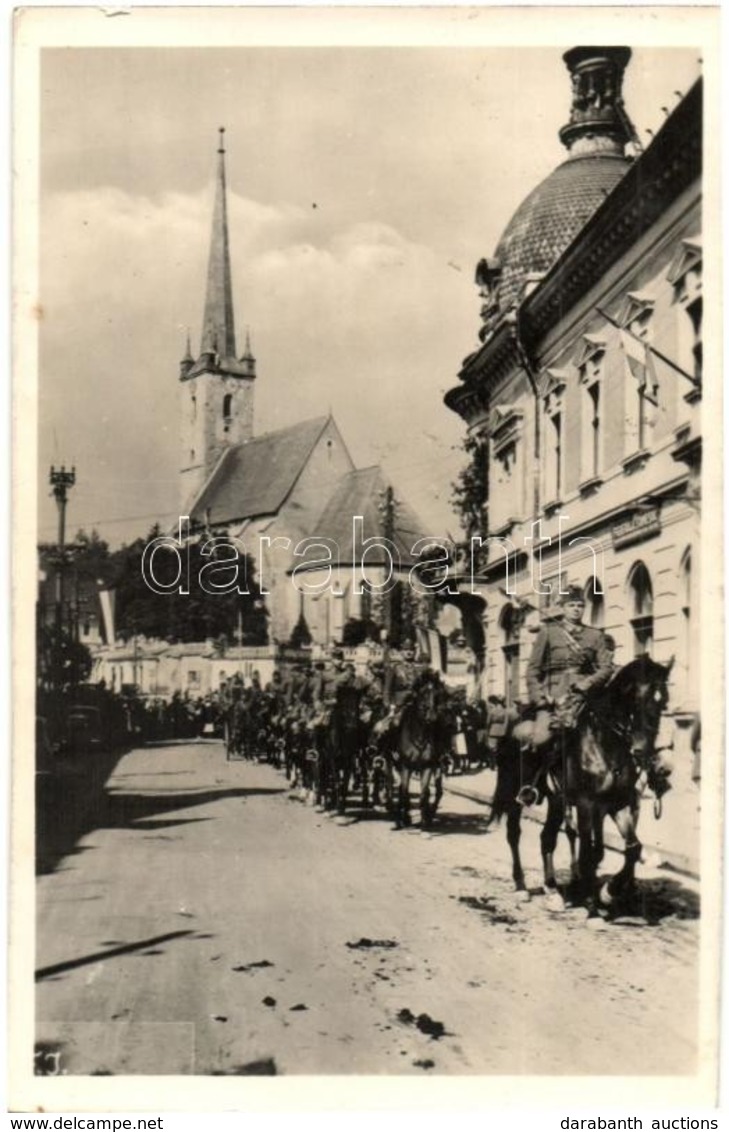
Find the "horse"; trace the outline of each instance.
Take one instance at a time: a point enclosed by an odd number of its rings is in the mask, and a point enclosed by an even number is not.
[[[411,825],[409,788],[412,772],[420,774],[420,803],[421,829],[427,829],[431,825],[443,792],[443,778],[442,761],[447,752],[449,741],[448,729],[445,719],[445,691],[431,672],[427,672],[418,678],[402,711],[393,748],[393,764],[398,773],[399,779],[394,829],[398,830]],[[434,801],[430,800],[431,781],[435,785]]]
[[[360,717],[360,691],[355,684],[341,684],[337,689],[335,701],[332,706],[324,741],[322,774],[324,782],[325,808],[336,810],[338,816],[344,816],[352,776],[359,756],[362,739],[362,723]]]
[[[489,822],[507,815],[507,839],[511,850],[514,884],[519,893],[527,893],[519,851],[521,807],[547,799],[547,816],[540,836],[545,890],[552,903],[563,904],[557,887],[553,856],[560,828],[565,820],[571,858],[572,890],[586,905],[590,916],[597,916],[597,901],[607,905],[633,888],[635,868],[643,849],[636,832],[642,786],[646,781],[658,799],[667,790],[670,771],[662,758],[659,737],[661,718],[668,703],[668,681],[673,661],[663,666],[643,654],[618,670],[604,687],[588,693],[572,734],[557,733],[548,750],[525,749],[510,733],[502,739],[498,756],[497,783]],[[603,884],[597,897],[597,869],[604,853],[603,826],[606,815],[613,819],[624,841],[624,861],[620,871]],[[579,854],[575,855],[575,843],[579,837]],[[570,811],[576,811],[576,828]]]

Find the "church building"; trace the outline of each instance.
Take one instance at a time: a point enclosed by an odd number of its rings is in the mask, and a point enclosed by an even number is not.
[[[237,356],[227,208],[224,133],[221,128],[200,352],[194,359],[189,346],[180,364],[180,514],[189,516],[194,534],[234,538],[253,559],[266,596],[271,643],[286,644],[302,616],[314,642],[324,646],[340,640],[345,622],[370,616],[369,595],[353,583],[362,566],[362,552],[352,539],[354,517],[361,515],[363,540],[388,538],[398,549],[399,575],[404,578],[415,560],[410,551],[427,530],[377,466],[357,470],[333,416],[323,415],[257,436],[254,423],[254,394],[259,378],[248,335],[243,353]],[[339,562],[334,558],[330,586],[314,593],[326,575],[321,565],[322,553],[301,555],[301,541],[317,539],[339,550]],[[386,554],[373,545],[366,555],[367,579],[378,584],[388,563]]]

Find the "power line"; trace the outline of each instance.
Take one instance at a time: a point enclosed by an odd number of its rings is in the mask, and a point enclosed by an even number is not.
[[[158,512],[141,515],[128,516],[109,519],[102,518],[78,520],[78,527],[88,526],[95,527],[113,525],[122,523],[139,521],[151,519],[163,519],[177,515],[179,512]],[[39,528],[40,531],[51,529],[54,525],[49,523],[44,525]]]

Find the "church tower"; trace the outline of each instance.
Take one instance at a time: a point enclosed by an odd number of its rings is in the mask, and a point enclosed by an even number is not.
[[[253,433],[253,403],[256,368],[247,335],[245,353],[238,359],[236,351],[226,194],[224,128],[220,128],[214,208],[200,351],[196,361],[191,354],[189,336],[186,353],[180,364],[181,435],[180,502],[183,512],[196,497],[226,448],[251,440]]]

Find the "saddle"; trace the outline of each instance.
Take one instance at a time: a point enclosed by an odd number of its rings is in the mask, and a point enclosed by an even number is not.
[[[566,738],[572,735],[585,705],[585,700],[569,694],[552,707],[537,707],[530,705],[522,711],[521,718],[514,725],[510,734],[523,747],[538,752],[555,746],[556,740]]]

